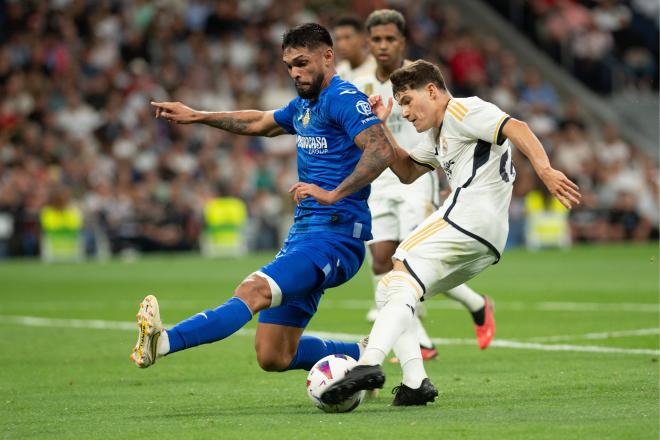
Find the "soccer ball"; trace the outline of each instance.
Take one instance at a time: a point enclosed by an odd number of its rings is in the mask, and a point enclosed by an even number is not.
[[[364,397],[365,391],[361,391],[355,394],[340,404],[332,405],[325,404],[320,400],[320,396],[330,385],[343,378],[348,371],[358,364],[354,359],[349,356],[341,354],[333,354],[320,359],[311,369],[307,378],[307,391],[310,398],[317,407],[325,412],[332,413],[350,412],[358,406]]]

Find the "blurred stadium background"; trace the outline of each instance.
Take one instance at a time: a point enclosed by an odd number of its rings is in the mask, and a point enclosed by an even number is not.
[[[40,255],[47,259],[130,257],[153,251],[202,251],[209,254],[232,254],[278,248],[290,224],[293,205],[286,189],[297,180],[294,137],[267,139],[236,136],[203,126],[175,126],[154,119],[149,100],[179,100],[201,110],[274,109],[286,104],[296,93],[281,61],[280,39],[284,30],[301,22],[316,21],[330,27],[347,13],[363,19],[371,10],[389,6],[403,12],[408,22],[408,59],[424,58],[441,65],[454,96],[479,95],[531,125],[556,165],[580,185],[584,196],[582,205],[569,213],[549,199],[524,158],[514,156],[518,173],[511,208],[510,247],[566,246],[576,242],[657,241],[659,216],[658,131],[658,0],[521,0],[371,1],[229,0],[96,1],[74,0],[30,1],[0,0],[0,258]]]

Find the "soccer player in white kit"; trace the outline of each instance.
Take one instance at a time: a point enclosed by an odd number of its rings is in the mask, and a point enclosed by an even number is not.
[[[376,63],[374,58],[369,52],[367,48],[366,37],[364,27],[362,23],[359,19],[352,17],[346,17],[338,20],[333,27],[335,50],[341,59],[336,66],[336,73],[343,79],[352,83],[355,78],[372,73],[376,67]]]
[[[559,171],[552,168],[542,145],[526,124],[510,117],[496,106],[477,97],[453,98],[447,90],[439,68],[426,61],[418,60],[394,72],[391,77],[394,96],[402,108],[404,118],[413,123],[418,132],[426,132],[429,141],[408,152],[396,146],[397,158],[391,167],[402,182],[411,183],[430,169],[442,167],[447,175],[452,191],[440,209],[427,218],[396,250],[394,269],[378,283],[377,300],[380,312],[370,334],[368,344],[357,365],[341,380],[329,387],[321,397],[322,401],[330,404],[342,401],[359,390],[381,388],[385,380],[381,366],[386,355],[392,348],[400,361],[403,371],[403,382],[397,387],[393,405],[423,405],[434,400],[438,393],[426,375],[418,345],[412,313],[418,300],[425,300],[436,294],[466,282],[500,259],[508,232],[508,212],[515,172],[511,162],[511,144],[515,145],[531,162],[536,173],[552,194],[567,208],[579,204],[580,195],[578,187]],[[384,121],[392,105],[391,99],[386,106],[380,97],[372,96],[370,102],[375,113]]]
[[[371,194],[368,202],[372,215],[372,229],[373,239],[369,243],[375,289],[383,277],[393,269],[392,258],[397,247],[410,233],[438,208],[440,202],[438,177],[435,171],[430,170],[409,185],[402,184],[392,170],[386,169],[371,185]],[[354,74],[352,82],[367,95],[380,95],[385,101],[393,97],[390,76],[393,71],[411,62],[404,59],[406,45],[405,38],[405,19],[400,12],[388,8],[371,12],[365,23],[370,52],[376,60],[376,64],[367,75],[359,76]],[[460,285],[443,292],[449,297],[463,304],[472,315],[479,347],[485,349],[490,343],[496,330],[491,299],[477,293],[466,285]],[[427,137],[424,133],[418,133],[414,126],[403,118],[400,105],[395,103],[387,119],[387,125],[398,144],[408,150],[425,141]],[[419,318],[420,306],[416,309],[415,324],[423,360],[434,359],[438,353]],[[373,322],[378,314],[375,305],[367,317]]]

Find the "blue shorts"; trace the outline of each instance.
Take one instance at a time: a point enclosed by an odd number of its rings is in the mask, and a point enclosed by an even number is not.
[[[358,271],[365,257],[365,246],[362,240],[335,233],[291,234],[273,261],[259,270],[272,278],[282,290],[282,302],[280,306],[260,311],[259,322],[301,328],[305,328],[315,313],[325,289],[341,285],[351,279]]]

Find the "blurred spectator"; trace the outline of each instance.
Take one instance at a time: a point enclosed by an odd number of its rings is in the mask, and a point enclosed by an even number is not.
[[[519,0],[491,0],[492,5],[512,21],[566,68],[570,70],[589,87],[601,93],[617,92],[629,88],[645,90],[658,90],[659,32],[659,2],[655,0],[535,0],[523,3]]]
[[[295,0],[166,1],[37,2],[0,1],[0,255],[39,255],[41,231],[39,216],[53,188],[65,187],[73,204],[82,207],[85,250],[90,255],[133,255],[137,252],[198,249],[204,221],[205,200],[219,195],[243,199],[248,211],[251,249],[278,247],[287,231],[294,206],[287,190],[296,181],[295,138],[291,136],[264,139],[236,136],[204,126],[172,125],[154,119],[149,100],[181,100],[201,109],[278,108],[297,95],[281,59],[280,39],[285,29],[304,21],[319,20],[324,24],[345,12],[345,2],[306,2]],[[440,64],[452,92],[459,96],[477,94],[490,99],[513,116],[529,122],[560,168],[579,179],[586,201],[571,214],[572,231],[576,240],[639,239],[658,236],[658,165],[621,140],[615,127],[588,127],[576,101],[562,102],[536,69],[522,70],[520,61],[491,36],[478,36],[467,31],[457,10],[439,2],[396,2],[411,24],[409,57],[425,57]],[[583,58],[607,62],[613,56],[627,69],[632,82],[651,84],[657,73],[657,56],[648,29],[657,29],[657,5],[641,0],[626,3],[607,1],[586,12],[581,2],[538,0],[528,6],[542,23],[535,26],[558,44],[571,44]],[[514,152],[518,176],[512,201],[510,246],[524,244],[525,196],[540,185],[530,175],[527,161]],[[388,7],[387,1],[355,2],[352,11],[362,18],[374,7]],[[613,48],[604,34],[590,40],[584,31],[615,34]]]

